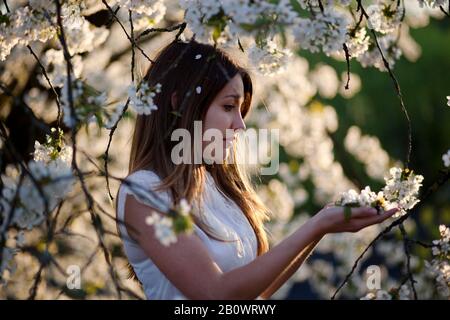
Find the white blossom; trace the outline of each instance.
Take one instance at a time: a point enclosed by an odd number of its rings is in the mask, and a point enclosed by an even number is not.
[[[171,218],[157,214],[152,214],[146,218],[146,224],[154,226],[155,232],[155,236],[164,246],[168,246],[173,243],[176,243],[177,239],[176,235],[173,229],[173,221]]]
[[[384,290],[379,289],[374,293],[371,292],[366,295],[365,297],[361,298],[361,300],[392,300],[392,298],[391,294]]]
[[[180,200],[179,207],[179,213],[183,216],[187,216],[191,211],[191,206],[186,199],[185,200],[184,198]]]
[[[388,34],[378,38],[378,42],[385,58],[392,69],[395,63],[400,57],[402,53],[398,47],[396,43],[397,39],[396,35],[392,34]],[[387,71],[378,48],[375,44],[372,44],[367,51],[360,55],[357,59],[363,67],[373,66],[382,71]]]
[[[118,0],[117,4],[127,10],[131,10],[132,12],[133,25],[136,31],[148,27],[152,26],[160,22],[164,18],[167,9],[164,1],[158,0]]]
[[[391,160],[387,152],[382,147],[378,138],[367,135],[363,135],[360,129],[355,126],[353,126],[348,129],[344,142],[346,150],[365,165],[367,173],[372,178],[383,181],[385,173],[389,170],[389,165]]]
[[[119,120],[119,119],[122,114],[125,107],[125,104],[118,104],[110,114],[109,112],[106,116],[106,120],[104,124],[104,127],[108,129],[110,129],[115,125],[116,125]]]
[[[433,243],[434,247],[433,248],[432,253],[434,257],[431,262],[425,260],[425,265],[428,272],[431,275],[435,278],[436,283],[438,291],[442,296],[448,299],[450,296],[450,229],[444,225],[440,225],[439,228],[440,236],[440,240],[434,240]]]
[[[267,186],[262,186],[258,191],[258,195],[262,198],[263,202],[268,204],[271,211],[274,215],[275,219],[285,223],[290,220],[293,214],[294,206],[294,202],[288,190],[286,185],[277,179],[271,179]]]
[[[64,81],[64,85],[61,91],[61,104],[63,108],[63,121],[67,126],[72,128],[81,123],[88,123],[95,120],[102,126],[105,117],[107,100],[107,96],[105,92],[99,92],[79,79],[72,80],[71,88],[73,105],[73,110],[71,110],[69,95],[69,88],[67,78]]]
[[[378,32],[385,34],[393,32],[396,28],[400,25],[403,14],[402,8],[397,7],[397,4],[392,3],[390,4],[382,3],[379,3],[368,6],[366,10],[368,17],[368,27]]]
[[[27,6],[18,8],[11,13],[6,15],[8,22],[0,23],[0,61],[4,61],[14,46],[18,45],[27,45],[33,41],[38,41],[45,42],[56,35],[56,30],[44,16],[42,12],[38,10],[35,10]]]
[[[185,14],[184,19],[189,27],[196,36],[196,40],[203,42],[210,42],[212,39],[213,29],[205,26],[202,24],[206,23],[209,19],[220,11],[221,4],[219,1],[209,0],[205,1],[195,0],[181,0],[179,1],[181,8],[185,10]]]
[[[53,2],[49,1],[38,1],[32,0],[28,6],[16,8],[12,13],[6,15],[9,22],[0,23],[0,37],[1,41],[0,50],[0,61],[4,60],[14,46],[18,44],[23,45],[27,45],[33,41],[38,41],[45,42],[51,39],[56,39],[56,18],[54,18],[56,9]],[[81,15],[81,11],[84,7],[84,1],[70,1],[62,3],[61,9],[61,15],[67,43],[72,54],[90,51],[95,47],[104,42],[109,32],[106,28],[97,28],[92,25]],[[46,16],[45,12],[47,12],[55,19],[50,22]],[[60,45],[58,40],[57,44]]]
[[[418,1],[421,7],[422,6],[426,5],[434,8],[437,7],[448,5],[448,0],[418,0]]]
[[[422,186],[423,176],[419,175],[415,175],[412,171],[407,169],[403,170],[400,168],[394,167],[389,170],[389,175],[385,177],[386,186],[381,191],[376,194],[370,190],[370,187],[367,187],[359,193],[352,189],[342,193],[340,197],[336,202],[337,205],[346,206],[344,205],[361,206],[379,206],[385,209],[390,209],[396,207],[400,210],[394,214],[393,217],[398,217],[406,214],[406,211],[411,209],[420,201],[417,197],[420,187]]]
[[[335,69],[328,65],[320,64],[311,72],[310,76],[313,83],[317,86],[319,94],[324,98],[331,99],[335,97],[339,88],[340,83],[337,75]]]
[[[402,285],[399,290],[398,292],[399,300],[411,300],[411,292],[410,288],[406,285]]]
[[[132,84],[128,89],[128,93],[130,101],[129,105],[139,114],[149,115],[153,111],[158,109],[157,105],[155,105],[153,99],[157,94],[161,92],[161,84],[157,84],[153,87],[149,87],[148,83],[142,82],[138,89]]]
[[[51,84],[55,87],[62,87],[66,78],[67,73],[67,67],[66,62],[64,58],[64,54],[62,50],[50,49],[46,51],[42,60],[43,65],[46,67],[47,74],[50,80]],[[80,77],[83,67],[80,55],[76,55],[72,57],[71,62],[73,68],[72,70],[75,77]],[[46,80],[43,75],[39,79],[40,83],[46,87],[49,87],[47,80]]]
[[[251,46],[248,51],[248,55],[250,60],[260,73],[264,75],[272,75],[280,72],[285,65],[288,58],[293,54],[287,49],[279,48],[276,43],[272,40],[268,40],[262,47],[257,46],[256,44]]]
[[[362,84],[361,83],[361,79],[358,74],[352,73],[350,73],[350,79],[348,88],[345,88],[346,84],[347,84],[348,78],[347,72],[342,72],[341,77],[341,83],[339,89],[339,94],[343,97],[349,99],[351,98],[358,93],[361,89]]]
[[[52,138],[47,135],[47,142],[45,146],[37,142],[35,144],[36,148],[33,160],[28,162],[28,169],[33,179],[28,175],[25,176],[21,184],[19,186],[19,172],[10,164],[2,178],[4,185],[0,202],[2,209],[4,224],[8,220],[6,215],[12,214],[10,223],[15,225],[23,229],[30,229],[39,224],[45,219],[46,210],[45,201],[46,199],[48,212],[51,212],[72,188],[74,180],[70,164],[72,157],[72,149],[64,144],[60,138]],[[12,210],[13,199],[18,194],[18,201],[14,206],[14,210]],[[37,187],[35,183],[39,184],[40,188]]]
[[[306,18],[299,18],[295,25],[293,25],[292,30],[296,41],[300,46],[301,48],[306,49],[314,53],[322,50],[325,54],[329,55],[343,50],[343,45],[347,39],[347,26],[349,25],[350,19],[347,13],[336,9],[332,9],[327,7],[322,14],[319,10],[312,19]]]
[[[65,30],[66,41],[68,46],[68,49],[71,54],[74,54],[92,51],[95,48],[104,43],[107,38],[109,34],[109,30],[103,27],[96,27],[83,18],[82,22],[80,27],[70,27]],[[59,42],[58,41],[58,46],[61,46]]]
[[[450,148],[446,153],[442,155],[442,159],[445,167],[450,167]]]
[[[401,168],[394,167],[389,170],[389,175],[385,177],[386,184],[382,191],[388,207],[397,206],[401,209],[393,216],[396,217],[404,215],[406,211],[411,209],[420,201],[417,197],[420,187],[422,186],[423,176],[414,174],[411,170],[406,169],[402,170]]]
[[[348,190],[348,191],[341,193],[341,195],[339,203],[343,206],[351,204],[358,204],[359,202],[359,193],[353,189]]]
[[[370,38],[367,34],[365,27],[361,27],[356,30],[351,30],[347,32],[347,37],[345,43],[347,47],[350,58],[356,58],[368,50],[370,43]]]
[[[69,164],[72,160],[72,148],[66,145],[61,146],[57,147],[52,145],[48,145],[40,144],[37,140],[35,143],[34,160],[41,162],[48,163],[52,161],[57,161],[64,165]],[[49,136],[47,136],[47,141],[49,140]]]

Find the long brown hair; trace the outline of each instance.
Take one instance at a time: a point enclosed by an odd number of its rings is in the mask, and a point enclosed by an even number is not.
[[[240,66],[225,52],[213,46],[199,43],[194,40],[187,42],[175,40],[161,50],[149,68],[143,80],[151,87],[160,82],[162,89],[154,98],[154,103],[159,107],[149,115],[137,115],[132,142],[129,166],[129,174],[141,169],[154,171],[161,179],[161,183],[155,190],[170,190],[174,205],[184,198],[190,203],[201,201],[207,170],[211,173],[220,192],[234,201],[246,216],[256,235],[258,246],[257,254],[261,255],[268,250],[268,242],[263,223],[268,217],[268,209],[260,200],[253,188],[246,170],[238,164],[236,157],[236,144],[233,145],[232,161],[226,161],[222,164],[174,164],[171,160],[171,151],[177,142],[171,141],[171,132],[178,128],[186,128],[194,137],[194,121],[203,121],[209,106],[220,91],[235,75],[240,74],[244,85],[244,101],[241,107],[242,118],[247,117],[251,105],[253,90],[252,81],[248,72]],[[196,224],[211,237],[220,239],[221,235],[208,225],[203,218],[201,212],[193,213],[193,218]],[[198,85],[202,87],[201,94],[195,94],[195,89]],[[173,104],[172,93],[176,93],[175,105]]]

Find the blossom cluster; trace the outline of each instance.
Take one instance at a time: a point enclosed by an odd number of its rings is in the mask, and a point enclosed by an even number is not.
[[[5,173],[0,177],[3,184],[0,200],[0,230],[6,231],[12,226],[20,230],[30,230],[42,223],[46,218],[68,194],[72,190],[74,183],[74,178],[71,167],[72,153],[72,148],[66,145],[63,140],[63,133],[61,129],[51,128],[51,134],[46,136],[46,141],[42,144],[36,141],[33,159],[28,162],[27,168],[28,172],[24,172],[22,168],[18,169],[12,165],[7,166]],[[15,272],[14,257],[18,249],[6,246],[1,248],[2,262],[0,266],[0,277],[3,281],[3,273],[6,269],[10,274]],[[22,246],[24,239],[22,231],[20,231],[16,240],[16,246]]]
[[[448,5],[448,0],[418,0],[418,1],[421,7],[425,5],[433,7],[433,8],[443,6]]]
[[[187,233],[192,232],[193,228],[192,219],[190,215],[191,209],[190,205],[186,199],[181,199],[179,203],[175,207],[173,210],[171,210],[169,215],[163,215],[154,213],[146,218],[146,224],[154,227],[155,233],[155,237],[160,241],[162,245],[167,246],[177,241],[177,233]]]
[[[46,67],[47,72],[47,76],[49,77],[51,85],[55,87],[62,87],[67,76],[67,67],[63,52],[62,50],[50,49],[46,51],[42,60],[43,65]],[[81,74],[83,67],[81,58],[78,54],[71,58],[72,71],[74,76],[78,78]],[[49,86],[46,79],[42,75],[39,79],[40,83],[46,87],[50,87]]]
[[[56,46],[61,47],[57,38],[56,6],[54,2],[49,0],[41,1],[32,0],[25,6],[17,8],[12,12],[1,15],[0,24],[0,61],[4,61],[16,45],[27,45],[34,41],[46,42],[49,40],[55,40]],[[96,27],[89,23],[81,14],[81,12],[85,5],[84,1],[78,0],[62,2],[61,13],[62,20],[69,52],[73,54],[81,53],[92,50],[105,41],[109,33],[108,29],[101,27]]]
[[[63,121],[68,127],[73,128],[82,123],[88,123],[96,120],[100,127],[103,125],[104,118],[106,113],[105,109],[107,102],[107,96],[105,92],[101,93],[96,90],[80,79],[71,80],[72,107],[69,95],[69,87],[67,77],[64,81],[64,85],[61,94],[61,102],[63,109],[63,115],[64,113]]]
[[[131,11],[132,15],[133,25],[135,30],[139,30],[145,28],[150,27],[160,22],[164,18],[167,9],[164,1],[158,0],[118,0],[117,3],[119,6]]]
[[[137,114],[144,115],[149,115],[153,111],[158,109],[157,105],[155,104],[153,99],[157,94],[161,92],[161,84],[159,83],[152,87],[146,82],[142,82],[138,87],[132,85],[128,88],[128,92],[130,100],[129,106],[135,110]]]
[[[368,17],[359,22],[357,17],[350,15],[348,8],[352,1],[294,1],[282,0],[277,2],[240,0],[220,1],[180,0],[180,5],[185,11],[185,20],[189,28],[195,35],[197,40],[204,42],[213,42],[228,46],[237,45],[236,39],[240,40],[246,50],[250,48],[249,59],[255,66],[259,66],[259,57],[264,56],[267,61],[272,55],[276,65],[281,52],[288,52],[299,48],[314,52],[323,52],[329,56],[345,57],[344,43],[350,58],[358,60],[364,67],[373,66],[382,71],[386,71],[380,49],[391,68],[399,58],[402,52],[398,44],[409,35],[404,34],[400,40],[396,32],[404,20],[409,17],[404,3],[388,1],[375,1],[364,9]],[[378,41],[373,38],[369,37],[367,30],[372,30],[378,34]],[[274,68],[260,70],[266,74],[270,71],[276,73],[278,68]],[[259,52],[255,55],[255,46],[266,53]],[[273,45],[265,46],[269,41],[273,41]],[[280,47],[274,51],[274,45]]]
[[[378,193],[371,191],[370,187],[367,187],[359,193],[352,189],[342,193],[336,204],[342,206],[366,206],[379,207],[386,210],[396,207],[400,209],[393,217],[398,217],[404,215],[407,211],[411,209],[420,201],[417,197],[421,186],[422,186],[423,176],[414,174],[411,170],[394,167],[389,170],[389,175],[385,177],[385,187]]]
[[[450,167],[450,148],[446,153],[442,155],[442,160],[445,167]]]
[[[268,40],[267,43],[260,47],[255,44],[250,47],[248,53],[249,59],[252,61],[258,61],[257,68],[260,73],[264,75],[272,75],[282,71],[286,64],[286,60],[293,54],[289,50],[277,47],[276,43],[272,40]]]
[[[383,34],[390,33],[392,32],[400,25],[403,14],[403,10],[400,8],[398,8],[398,4],[392,3],[377,3],[369,6],[366,10],[367,14],[369,18],[368,24],[369,28],[373,29]]]
[[[437,288],[441,295],[445,297],[450,297],[450,228],[444,225],[440,225],[439,228],[440,236],[440,240],[434,240],[432,249],[433,259],[431,262],[425,261],[425,264],[428,271],[436,280]]]
[[[347,151],[353,155],[366,166],[366,171],[370,177],[379,180],[383,180],[385,172],[388,171],[391,160],[387,152],[382,147],[378,138],[371,136],[362,134],[361,130],[357,126],[353,126],[348,129],[347,134],[344,140],[344,145]]]
[[[0,202],[3,223],[10,221],[11,224],[23,229],[30,229],[39,224],[45,219],[45,215],[52,211],[71,189],[73,185],[74,180],[70,163],[72,159],[72,151],[71,147],[65,145],[61,137],[62,131],[53,129],[52,133],[54,136],[47,136],[47,140],[45,144],[41,144],[36,141],[35,146],[34,159],[28,162],[28,167],[29,175],[25,174],[23,179],[19,176],[23,173],[12,166],[7,167],[5,174],[2,177],[3,184],[2,195]],[[35,185],[39,183],[40,189]],[[5,228],[8,226],[1,226]]]
[[[45,42],[56,35],[56,28],[46,19],[42,11],[27,6],[20,8],[9,14],[1,15],[0,24],[0,62],[6,59],[12,49],[17,45],[27,45],[33,41],[38,41]]]

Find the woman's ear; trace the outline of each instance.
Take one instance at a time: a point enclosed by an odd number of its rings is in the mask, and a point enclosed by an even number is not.
[[[177,93],[175,92],[173,92],[171,96],[171,101],[172,109],[175,110],[177,109],[178,103]]]

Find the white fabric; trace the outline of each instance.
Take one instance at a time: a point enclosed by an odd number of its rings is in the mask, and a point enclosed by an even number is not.
[[[204,212],[210,223],[216,228],[220,229],[232,239],[238,239],[238,241],[228,242],[218,241],[211,238],[194,224],[194,232],[203,242],[213,259],[224,273],[249,263],[257,257],[257,243],[256,236],[249,222],[241,210],[234,201],[223,196],[217,188],[211,175],[208,171],[204,193]],[[147,299],[185,299],[182,294],[165,276],[148,257],[137,243],[130,238],[124,225],[119,223],[119,228],[124,245],[124,249],[129,261],[142,284]],[[139,201],[144,204],[155,203],[156,199],[149,193],[143,190],[153,189],[159,184],[160,178],[152,171],[140,170],[129,175],[126,179],[131,185],[121,184],[118,195],[117,214],[118,221],[124,221],[124,207],[127,194],[131,194]],[[158,191],[160,207],[169,209],[171,201],[171,195],[165,191]],[[149,202],[149,198],[154,200]]]

